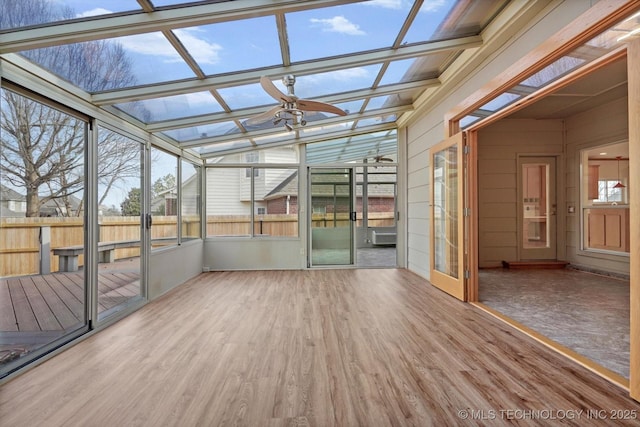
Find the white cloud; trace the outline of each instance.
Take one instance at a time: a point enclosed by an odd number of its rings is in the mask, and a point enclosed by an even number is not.
[[[448,0],[426,0],[422,6],[420,10],[420,12],[434,12],[446,5],[447,1]]]
[[[382,7],[382,8],[393,9],[398,10],[403,8],[403,1],[401,0],[373,0],[363,3],[364,5]]]
[[[364,68],[356,67],[358,68],[353,68],[341,70],[337,70],[326,74],[332,76],[336,80],[342,81],[361,78],[370,76],[368,70]]]
[[[346,34],[351,35],[365,35],[366,33],[360,29],[358,25],[351,22],[343,16],[336,16],[329,19],[318,19],[314,18],[310,19],[311,23],[320,25],[323,31],[330,32],[334,32]]]
[[[104,15],[113,13],[112,11],[102,8],[94,8],[96,9],[89,10],[82,13],[76,15],[76,17],[82,18],[83,17],[88,17]]]
[[[122,37],[118,39],[125,49],[139,54],[163,57],[165,62],[181,62],[182,59],[178,53],[163,35],[158,32]],[[196,61],[201,64],[214,64],[220,61],[219,52],[223,48],[219,45],[196,37],[193,33],[194,29],[187,30],[175,30],[175,34],[181,41]]]
[[[413,2],[405,0],[371,0],[361,3],[364,5],[396,10],[411,9]],[[446,5],[449,0],[425,0],[420,10],[422,12],[434,12],[438,10],[442,7]]]
[[[161,33],[147,33],[144,34],[122,37],[118,39],[125,49],[134,53],[145,55],[157,56],[164,57],[164,60],[168,62],[173,62],[180,61],[181,59],[178,53]]]
[[[308,85],[315,85],[324,84],[328,82],[338,81],[342,82],[356,79],[369,77],[369,71],[365,68],[358,67],[354,68],[339,70],[313,75],[307,76],[300,80],[301,83]]]
[[[223,48],[222,46],[216,43],[211,43],[203,39],[197,37],[191,32],[197,32],[197,28],[190,30],[175,30],[174,32],[197,62],[200,64],[217,64],[220,60],[219,53]]]

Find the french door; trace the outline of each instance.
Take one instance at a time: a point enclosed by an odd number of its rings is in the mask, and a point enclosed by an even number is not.
[[[349,167],[329,168],[311,167],[308,171],[308,182],[310,198],[309,205],[309,220],[310,226],[308,267],[319,266],[346,266],[355,264],[354,237],[355,212],[353,199],[354,189],[354,176],[353,169]]]
[[[463,196],[464,168],[463,163],[464,137],[461,132],[435,145],[430,151],[431,177],[430,247],[430,280],[435,286],[461,300],[466,300],[464,274],[464,237]]]

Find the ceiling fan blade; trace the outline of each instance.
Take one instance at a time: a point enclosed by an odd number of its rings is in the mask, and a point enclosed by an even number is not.
[[[264,112],[257,115],[251,117],[245,121],[245,125],[252,126],[257,125],[265,122],[271,119],[273,119],[275,114],[279,111],[283,110],[281,106],[276,106]]]
[[[260,83],[263,89],[271,96],[275,99],[281,102],[294,102],[295,98],[285,94],[278,89],[268,77],[262,76],[260,79]]]
[[[324,103],[322,102],[300,99],[296,101],[297,106],[300,110],[309,111],[315,111],[332,113],[337,115],[344,116],[348,114],[341,109],[330,104]]]

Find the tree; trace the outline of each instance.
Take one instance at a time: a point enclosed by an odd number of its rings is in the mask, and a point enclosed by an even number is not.
[[[74,211],[70,199],[75,195],[83,195],[85,135],[87,131],[85,122],[69,114],[30,98],[3,88],[0,103],[0,177],[13,187],[26,193],[27,216],[38,216],[42,205],[50,201],[65,208],[66,215],[79,215],[85,203]],[[32,50],[22,53],[26,58],[63,77],[89,92],[100,91],[129,86],[135,83],[131,61],[120,44],[109,40],[100,40]],[[99,134],[98,153],[99,158],[98,179],[103,193],[98,196],[100,204],[116,183],[140,175],[140,145],[115,132],[105,131]],[[46,0],[2,0],[0,4],[0,28],[4,29],[57,21],[76,17],[72,9]]]
[[[139,216],[141,213],[141,190],[138,188],[134,188],[129,191],[128,197],[122,202],[121,206],[122,216]]]
[[[167,190],[176,189],[176,178],[173,174],[168,174],[163,177],[159,178],[153,183],[152,192],[152,197],[156,197],[161,193]]]

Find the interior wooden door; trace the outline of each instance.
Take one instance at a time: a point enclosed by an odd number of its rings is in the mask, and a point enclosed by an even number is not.
[[[464,173],[463,160],[464,138],[463,133],[459,133],[436,145],[430,150],[431,180],[430,245],[430,281],[437,287],[457,298],[464,301],[466,297],[464,278],[464,239],[463,194]]]
[[[518,222],[519,228],[519,260],[555,260],[557,255],[556,248],[556,159],[552,156],[547,157],[522,157],[518,158],[519,172],[518,178],[519,184]]]

